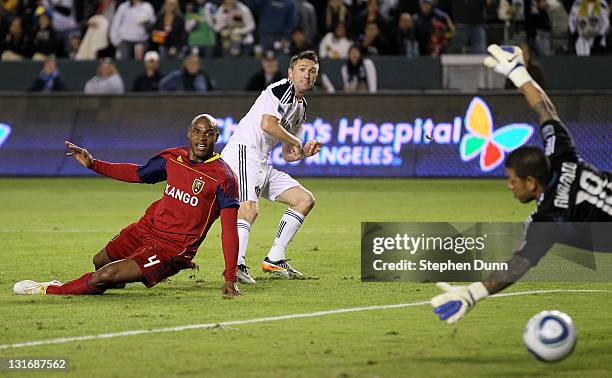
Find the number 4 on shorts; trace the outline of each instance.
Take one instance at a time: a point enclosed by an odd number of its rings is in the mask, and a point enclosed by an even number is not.
[[[153,255],[148,258],[149,263],[143,265],[143,267],[145,267],[146,268],[157,264],[161,262],[158,260],[156,255]]]

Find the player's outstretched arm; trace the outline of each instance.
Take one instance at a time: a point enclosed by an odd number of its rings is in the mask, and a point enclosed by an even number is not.
[[[553,103],[541,87],[534,81],[529,81],[519,88],[519,89],[524,96],[531,108],[538,114],[540,123],[541,124],[550,120],[560,121]]]
[[[532,78],[526,69],[522,51],[518,46],[500,46],[493,44],[487,48],[489,55],[484,61],[484,65],[507,77],[519,89],[526,99],[528,103],[538,114],[540,119],[540,123],[550,120],[559,120],[555,107],[549,98],[543,90]]]
[[[268,114],[263,114],[262,117],[260,127],[267,133],[276,139],[293,146],[301,148],[302,147],[300,139],[290,133],[281,126],[278,118]]]
[[[68,150],[65,156],[74,156],[77,161],[83,166],[105,176],[113,178],[120,181],[135,183],[153,183],[165,180],[165,164],[163,167],[158,160],[152,159],[143,168],[135,164],[125,163],[110,163],[95,159],[87,150],[71,142],[66,140],[64,145]],[[140,168],[146,180],[141,179],[139,172]]]
[[[493,272],[489,276],[483,283],[489,294],[493,294],[502,290],[511,285],[522,277],[530,269],[532,265],[530,261],[522,256],[514,255],[511,259],[507,261],[508,270],[502,270]]]

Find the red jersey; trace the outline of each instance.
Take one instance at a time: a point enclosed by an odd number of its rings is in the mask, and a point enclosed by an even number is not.
[[[148,183],[167,182],[162,198],[150,205],[138,223],[157,239],[177,250],[177,254],[192,258],[215,220],[219,217],[222,209],[230,207],[239,208],[237,179],[230,167],[216,154],[205,162],[190,162],[188,147],[178,147],[162,151],[142,166],[133,164],[111,163],[95,160],[91,169],[99,173],[122,181]]]

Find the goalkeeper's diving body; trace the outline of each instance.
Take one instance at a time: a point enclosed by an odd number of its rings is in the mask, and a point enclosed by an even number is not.
[[[222,226],[221,240],[225,263],[223,294],[233,296],[241,294],[237,286],[236,266],[238,255],[237,217],[239,204],[238,197],[237,179],[229,166],[214,151],[214,146],[219,136],[219,128],[216,120],[208,114],[202,114],[195,117],[187,130],[188,146],[172,148],[162,151],[143,165],[110,163],[95,159],[88,151],[66,140],[67,156],[73,156],[83,166],[105,176],[126,182],[150,184],[167,181],[162,198],[152,204],[138,222],[129,225],[110,241],[93,259],[95,272],[89,272],[74,280],[62,285],[59,281],[39,282],[28,280],[17,282],[13,288],[14,294],[42,294],[77,295],[100,294],[109,289],[123,286],[127,283],[141,282],[149,288],[184,269],[196,267],[192,260],[215,220],[220,217]]]
[[[612,173],[600,170],[582,161],[569,132],[561,122],[554,106],[548,96],[532,79],[525,69],[521,50],[517,47],[491,45],[488,49],[489,55],[483,64],[510,79],[521,92],[530,106],[539,116],[541,134],[545,145],[544,150],[534,146],[524,146],[511,152],[506,160],[507,186],[522,204],[536,200],[536,208],[525,223],[524,238],[519,249],[508,262],[508,271],[494,271],[482,282],[476,282],[466,286],[454,286],[441,282],[436,285],[445,292],[432,298],[431,303],[441,320],[454,323],[464,316],[478,301],[507,287],[519,279],[546,254],[556,242],[598,252],[612,252]]]

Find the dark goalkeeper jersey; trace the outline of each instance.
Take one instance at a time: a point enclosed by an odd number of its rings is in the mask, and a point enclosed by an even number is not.
[[[159,240],[176,249],[177,254],[193,257],[214,221],[220,216],[221,209],[229,207],[239,207],[236,177],[230,167],[216,154],[206,162],[190,162],[187,147],[178,147],[162,151],[142,166],[131,164],[117,164],[94,160],[93,170],[99,173],[119,180],[131,182],[154,183],[166,181],[163,196],[157,201],[150,205],[138,223]]]
[[[543,193],[537,200],[537,207],[527,220],[524,238],[521,248],[515,253],[528,259],[535,265],[555,243],[563,243],[590,250],[596,250],[608,252],[612,251],[610,244],[612,237],[612,173],[600,170],[582,161],[576,150],[573,140],[567,129],[559,122],[550,120],[541,125],[541,132],[545,145],[545,153],[550,159],[552,176]]]

